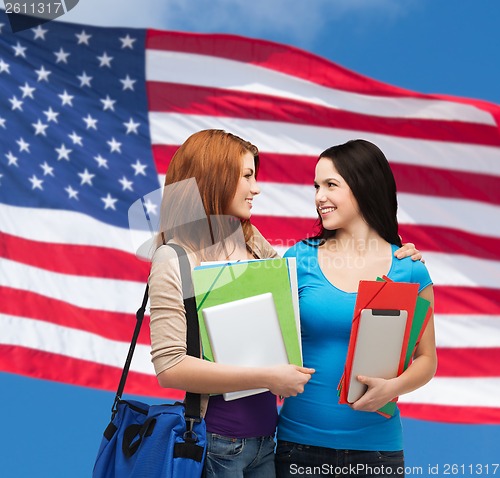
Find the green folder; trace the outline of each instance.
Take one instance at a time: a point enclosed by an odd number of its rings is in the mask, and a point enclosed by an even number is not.
[[[216,263],[199,266],[194,269],[192,274],[198,313],[204,358],[213,362],[213,355],[202,312],[204,308],[210,307],[266,293],[272,293],[289,363],[302,366],[302,358],[298,328],[296,319],[287,259],[264,259],[260,260],[231,263]]]

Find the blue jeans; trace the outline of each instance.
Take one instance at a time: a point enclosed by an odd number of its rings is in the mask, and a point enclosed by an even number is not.
[[[380,478],[395,477],[404,477],[404,456],[403,451],[373,451],[343,450],[303,445],[279,440],[276,449],[276,477],[281,478],[314,476],[349,477],[361,478],[366,477]]]
[[[273,437],[243,438],[242,439],[226,437],[217,434],[207,433],[207,451],[204,475],[207,478],[275,478],[275,473],[274,454],[275,442]]]

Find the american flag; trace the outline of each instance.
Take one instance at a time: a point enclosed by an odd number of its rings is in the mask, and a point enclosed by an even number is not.
[[[309,53],[288,46],[238,36],[79,26],[54,22],[12,35],[5,16],[0,14],[0,60],[0,370],[80,385],[115,390],[135,323],[134,313],[141,301],[149,264],[137,260],[128,227],[127,211],[134,202],[160,186],[172,154],[189,135],[201,129],[222,128],[251,141],[261,149],[261,194],[255,203],[253,222],[280,252],[314,231],[313,172],[317,155],[328,146],[361,137],[376,143],[386,153],[397,179],[401,233],[405,242],[414,242],[423,253],[435,285],[439,370],[427,386],[400,399],[401,412],[407,417],[466,423],[500,423],[500,107],[482,101],[416,93],[369,79]],[[179,392],[159,389],[150,363],[148,329],[143,327],[126,390],[143,395],[179,397]],[[159,212],[153,203],[144,203],[152,217]]]

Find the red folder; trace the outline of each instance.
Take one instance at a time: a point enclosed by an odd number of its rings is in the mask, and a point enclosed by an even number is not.
[[[419,285],[415,283],[409,283],[386,281],[360,281],[358,289],[358,294],[354,312],[351,333],[345,367],[344,374],[339,385],[339,403],[343,404],[347,404],[348,385],[350,382],[352,363],[355,350],[360,314],[363,309],[393,309],[406,310],[408,314],[405,336],[403,343],[408,345],[415,307],[418,295],[418,291]],[[404,371],[405,359],[407,350],[404,346],[401,355],[398,370],[398,375]]]

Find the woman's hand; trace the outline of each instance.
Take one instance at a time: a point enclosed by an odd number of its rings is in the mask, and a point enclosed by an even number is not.
[[[421,252],[417,249],[413,243],[405,243],[402,247],[396,250],[394,254],[396,258],[401,259],[410,256],[413,261],[418,261],[419,259],[422,263],[426,263],[424,259],[423,261]]]
[[[270,367],[270,382],[267,388],[274,394],[281,397],[285,397],[295,396],[304,391],[304,386],[310,379],[315,370],[310,368],[301,367],[294,365],[280,365],[278,366]]]
[[[377,410],[389,402],[396,397],[395,386],[394,379],[386,379],[370,377],[358,376],[356,380],[368,386],[368,388],[364,395],[355,402],[351,404],[351,408],[355,410],[373,412]]]

